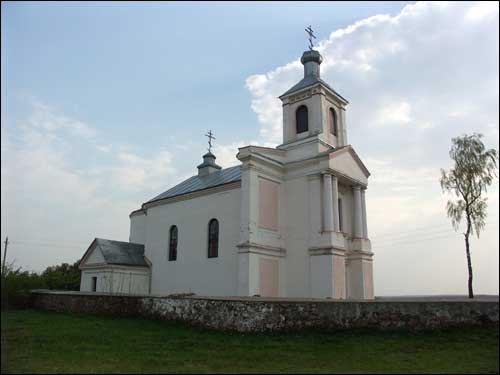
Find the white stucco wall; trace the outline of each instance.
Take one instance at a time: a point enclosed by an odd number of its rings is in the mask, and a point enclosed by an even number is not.
[[[324,255],[320,256],[310,256],[310,269],[311,291],[309,296],[315,298],[323,298],[330,297],[334,294],[333,287],[333,257],[330,255]]]
[[[151,283],[152,293],[160,294],[183,293],[191,292],[200,295],[237,296],[238,276],[238,255],[236,246],[239,240],[240,218],[240,188],[233,189],[148,208],[148,212],[145,218],[145,254],[152,264],[152,278]],[[219,221],[219,245],[217,258],[207,258],[208,224],[213,217]],[[169,230],[172,225],[176,225],[178,229],[177,261],[168,261],[168,254]]]
[[[331,145],[335,147],[340,147],[346,144],[343,137],[344,131],[344,125],[345,117],[343,116],[344,108],[339,102],[335,100],[328,94],[321,97],[321,104],[323,127],[323,138]],[[331,127],[330,108],[334,109],[337,116],[337,136],[334,136],[331,131]]]
[[[112,289],[110,287],[111,274],[110,270],[102,269],[95,269],[91,270],[81,270],[81,278],[80,291],[88,292],[92,292],[92,277],[97,277],[96,292],[112,292]]]
[[[310,257],[308,251],[308,242],[310,229],[309,196],[309,181],[306,175],[286,181],[285,189],[287,210],[285,236],[285,246],[287,253],[285,261],[286,267],[286,297],[302,297],[311,295],[310,288]],[[321,218],[321,210],[317,215]]]
[[[342,232],[347,234],[348,236],[352,236],[353,232],[353,222],[354,218],[353,213],[353,193],[352,188],[341,183],[339,183],[338,187],[339,193],[339,197],[342,201]]]
[[[134,213],[130,218],[130,231],[129,242],[141,244],[145,244],[146,230],[146,215],[142,213]]]
[[[142,269],[138,269],[134,267],[114,267],[111,266],[107,267],[91,269],[82,269],[80,291],[91,292],[92,290],[92,277],[97,277],[96,292],[116,293],[139,294],[148,294],[149,290],[149,271]]]

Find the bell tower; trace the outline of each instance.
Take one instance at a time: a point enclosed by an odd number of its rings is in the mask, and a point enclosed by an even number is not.
[[[306,139],[319,141],[326,148],[331,147],[336,148],[348,145],[345,118],[345,107],[349,102],[320,78],[320,66],[323,61],[321,54],[312,48],[302,54],[301,62],[304,67],[304,78],[278,98],[283,102],[283,143],[279,148],[287,148],[287,146]]]

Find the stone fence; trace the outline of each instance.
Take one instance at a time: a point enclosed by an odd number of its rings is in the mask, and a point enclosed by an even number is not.
[[[499,300],[384,300],[362,301],[304,300],[251,298],[211,298],[192,296],[136,296],[96,293],[41,291],[32,291],[32,305],[37,308],[62,312],[71,312],[118,316],[140,316],[149,318],[180,321],[191,325],[224,330],[235,330],[241,332],[262,332],[313,329],[374,328],[383,330],[396,329],[421,330],[463,325],[499,324]]]

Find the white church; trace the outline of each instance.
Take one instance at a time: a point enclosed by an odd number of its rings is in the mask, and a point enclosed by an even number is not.
[[[275,148],[248,145],[239,149],[236,156],[241,165],[224,169],[216,164],[216,157],[210,151],[204,155],[197,174],[151,199],[130,214],[130,232],[129,243],[96,238],[81,259],[81,291],[160,295],[191,293],[202,296],[244,296],[349,299],[374,299],[373,255],[367,229],[365,194],[370,173],[348,142],[346,116],[347,101],[320,78],[321,54],[311,48],[302,55],[301,61],[304,66],[304,78],[280,97],[283,108],[283,143]]]

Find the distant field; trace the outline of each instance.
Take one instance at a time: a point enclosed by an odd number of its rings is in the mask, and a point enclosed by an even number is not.
[[[1,373],[157,373],[161,372],[182,373],[268,373],[499,373],[499,326],[489,327],[456,329],[418,334],[357,331],[329,333],[319,332],[268,334],[238,334],[190,328],[175,323],[126,318],[107,318],[83,315],[75,315],[34,310],[2,312],[1,321]]]

